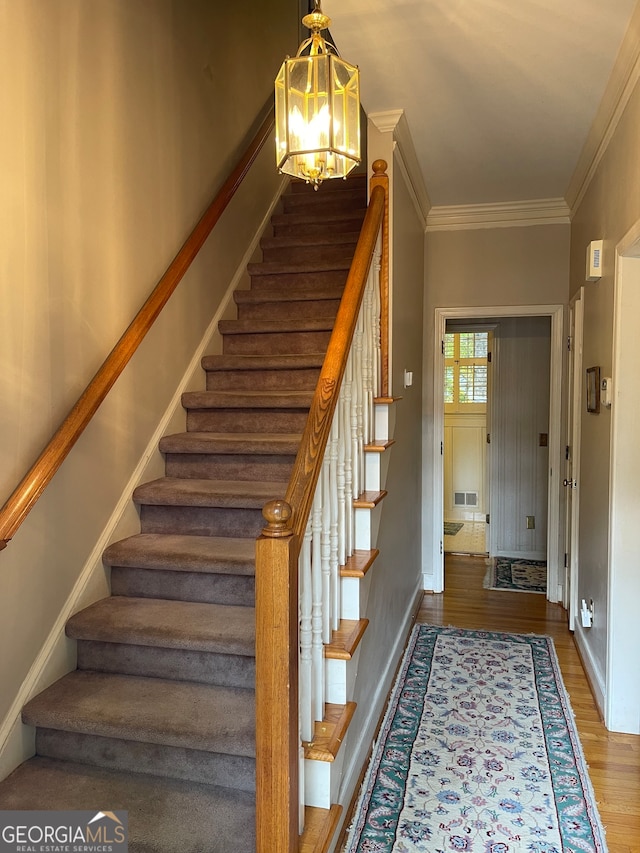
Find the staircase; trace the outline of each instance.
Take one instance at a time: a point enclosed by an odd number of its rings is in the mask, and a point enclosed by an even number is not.
[[[187,432],[161,439],[167,476],[136,488],[133,498],[140,512],[141,533],[109,546],[103,560],[111,569],[112,595],[70,618],[66,634],[78,642],[78,668],[32,699],[23,710],[23,722],[36,728],[36,755],[0,784],[0,809],[47,809],[128,810],[130,851],[137,853],[248,853],[255,849],[254,544],[264,523],[260,510],[267,501],[284,496],[367,203],[365,177],[345,181],[330,181],[317,192],[295,182],[283,198],[283,211],[272,217],[273,235],[262,238],[263,262],[248,265],[252,289],[235,292],[239,319],[220,322],[224,354],[203,358],[207,390],[183,394]]]

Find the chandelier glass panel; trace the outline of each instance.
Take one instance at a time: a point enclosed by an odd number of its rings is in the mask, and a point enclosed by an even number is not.
[[[324,39],[320,32],[331,23],[316,1],[315,10],[301,20],[311,31],[311,36],[302,43],[295,58],[287,58],[281,67],[275,83],[277,165],[280,171],[313,183],[316,188],[322,180],[345,176],[360,163],[360,109],[358,68],[340,58],[335,47]]]

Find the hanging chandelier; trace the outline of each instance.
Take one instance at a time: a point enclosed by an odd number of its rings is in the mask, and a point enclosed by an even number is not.
[[[360,109],[358,68],[340,58],[336,48],[321,35],[332,21],[320,9],[320,0],[315,0],[314,11],[302,18],[303,25],[311,30],[311,36],[301,43],[295,58],[285,58],[275,82],[276,132],[276,156],[278,169],[282,172],[312,183],[315,190],[324,179],[344,177],[360,163]]]

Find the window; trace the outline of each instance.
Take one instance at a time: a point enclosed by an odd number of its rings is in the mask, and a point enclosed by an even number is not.
[[[445,333],[445,410],[451,412],[477,412],[486,411],[488,370],[488,332],[483,332]]]

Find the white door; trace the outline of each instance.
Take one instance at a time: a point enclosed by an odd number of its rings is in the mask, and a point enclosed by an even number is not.
[[[569,352],[567,426],[567,445],[564,483],[566,498],[565,551],[565,575],[563,603],[568,612],[569,629],[573,631],[578,613],[577,589],[578,571],[579,470],[582,393],[583,287],[570,303],[569,326]]]

